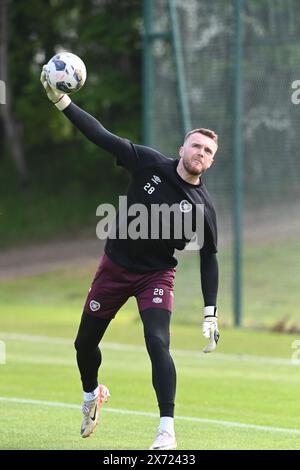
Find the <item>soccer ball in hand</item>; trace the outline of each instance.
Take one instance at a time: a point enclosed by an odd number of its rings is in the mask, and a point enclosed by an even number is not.
[[[78,91],[84,85],[87,74],[84,62],[75,54],[68,52],[60,52],[50,59],[46,66],[46,77],[48,82],[51,87],[59,91],[69,94]]]

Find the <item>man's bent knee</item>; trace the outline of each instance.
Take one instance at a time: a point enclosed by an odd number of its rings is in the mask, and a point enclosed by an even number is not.
[[[154,335],[145,335],[145,340],[147,348],[148,351],[151,356],[154,355],[164,353],[169,353],[169,343],[167,339]]]

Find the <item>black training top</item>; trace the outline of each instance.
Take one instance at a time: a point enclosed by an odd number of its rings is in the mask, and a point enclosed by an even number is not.
[[[215,210],[209,194],[202,181],[197,185],[190,184],[181,178],[176,170],[179,160],[172,159],[151,148],[134,144],[107,131],[97,120],[74,104],[72,102],[63,112],[87,138],[96,144],[114,155],[117,160],[117,164],[123,166],[130,172],[132,177],[127,194],[127,208],[137,203],[142,204],[149,209],[149,234],[151,225],[151,205],[155,204],[160,205],[165,203],[169,206],[176,204],[192,209],[194,219],[196,204],[204,204],[204,240],[203,251],[217,253],[217,231]],[[108,239],[106,243],[105,252],[112,260],[130,270],[138,272],[143,272],[168,269],[176,266],[177,261],[174,255],[174,249],[183,250],[188,241],[183,235],[180,239],[171,236],[169,240],[161,237],[157,239],[143,238],[132,239],[128,237],[124,239]],[[170,233],[174,235],[174,222],[171,217],[170,228]],[[126,223],[130,224],[134,217],[127,216]],[[119,217],[117,217],[117,235],[119,228]],[[192,224],[195,228],[195,220]]]

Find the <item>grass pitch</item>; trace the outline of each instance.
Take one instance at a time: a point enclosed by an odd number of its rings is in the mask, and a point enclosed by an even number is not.
[[[1,449],[148,449],[155,435],[158,422],[156,399],[151,383],[150,362],[144,347],[142,327],[137,314],[135,301],[130,300],[112,323],[104,339],[100,380],[109,387],[112,397],[101,413],[101,424],[91,437],[85,440],[79,437],[82,398],[80,381],[75,359],[73,344],[80,318],[82,306],[93,269],[87,267],[77,270],[64,270],[0,283],[0,338],[6,345],[6,364],[0,364],[0,377]],[[285,335],[260,331],[225,329],[221,331],[221,341],[215,354],[204,355],[201,351],[205,343],[201,333],[201,314],[197,324],[183,325],[176,322],[176,310],[172,323],[171,342],[172,353],[177,367],[176,432],[179,450],[212,449],[300,449],[300,411],[299,388],[300,384],[299,365],[293,365],[291,359],[296,350],[291,348],[298,335]]]

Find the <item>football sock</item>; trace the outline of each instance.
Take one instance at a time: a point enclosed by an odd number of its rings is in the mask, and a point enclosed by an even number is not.
[[[88,401],[96,399],[99,395],[99,386],[97,386],[97,387],[94,391],[90,392],[83,392],[84,400],[84,401]]]
[[[167,431],[169,434],[174,435],[174,418],[170,417],[162,417],[160,418],[160,422],[159,429],[162,430]]]

